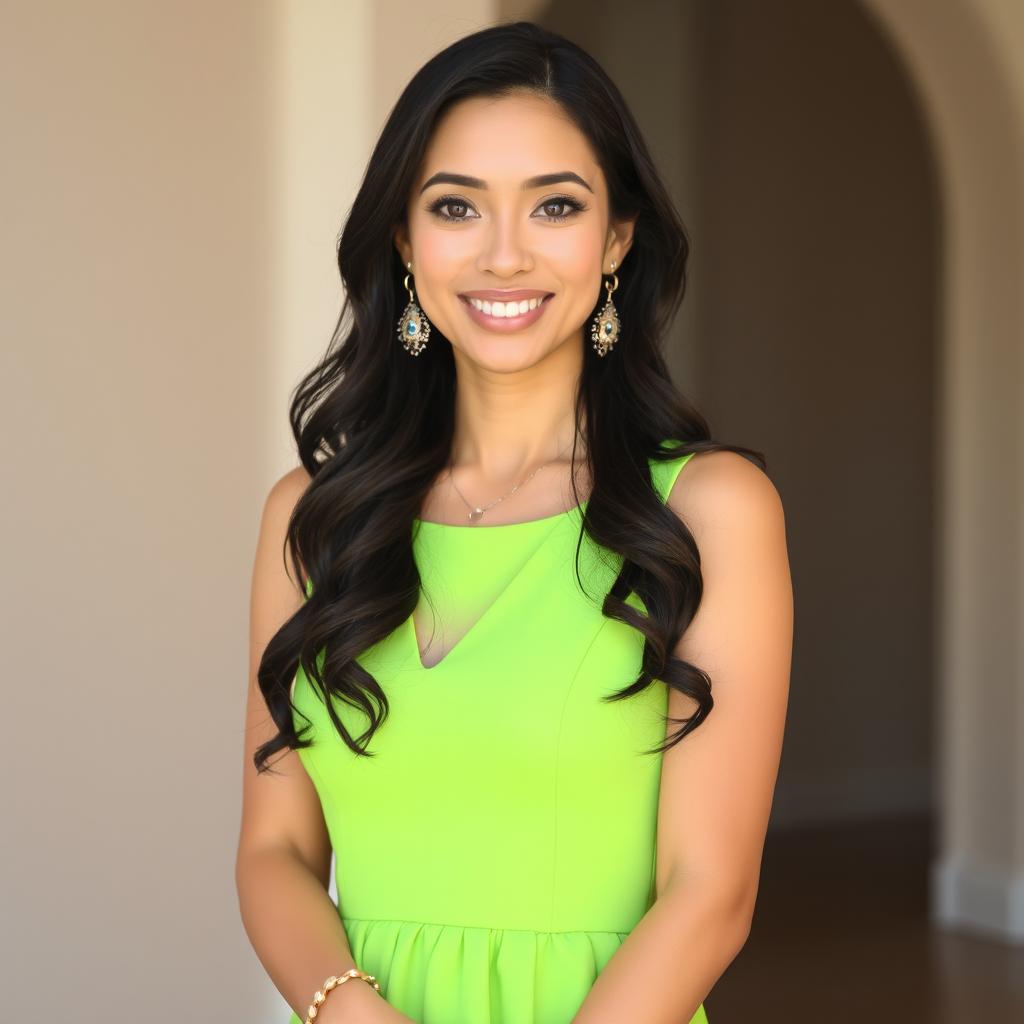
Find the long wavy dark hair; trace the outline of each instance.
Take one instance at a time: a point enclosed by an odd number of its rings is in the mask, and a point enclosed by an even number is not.
[[[654,489],[647,460],[675,459],[688,452],[730,449],[765,467],[761,452],[711,441],[707,421],[674,386],[661,350],[668,327],[684,296],[689,239],[622,94],[595,60],[572,41],[524,20],[486,28],[457,40],[426,63],[409,82],[387,119],[339,239],[338,263],[346,298],[325,357],[300,383],[292,396],[290,419],[299,457],[312,480],[293,510],[284,545],[298,580],[309,577],[308,599],[268,643],[258,669],[258,682],[279,733],[254,753],[258,772],[278,750],[312,745],[294,729],[290,688],[300,664],[340,736],[356,755],[375,756],[364,747],[388,715],[388,699],[378,682],[355,658],[408,620],[417,604],[421,583],[412,548],[412,525],[434,480],[447,465],[453,440],[455,365],[450,344],[435,326],[430,344],[413,360],[396,339],[396,325],[406,302],[403,265],[392,240],[436,122],[453,104],[470,97],[502,97],[523,89],[555,100],[589,141],[608,183],[611,218],[637,217],[630,252],[615,295],[622,333],[603,359],[586,343],[575,399],[576,434],[586,437],[586,456],[592,488],[583,512],[576,564],[583,535],[622,557],[622,568],[603,601],[602,613],[640,631],[645,639],[639,677],[604,700],[625,700],[658,679],[696,701],[697,708],[676,734],[650,753],[664,753],[700,725],[714,707],[708,674],[671,653],[699,607],[702,589],[699,553],[691,533]],[[354,739],[339,719],[328,694],[364,711],[370,725]],[[631,591],[642,600],[646,615],[625,602]],[[682,448],[661,448],[665,438],[683,442]]]

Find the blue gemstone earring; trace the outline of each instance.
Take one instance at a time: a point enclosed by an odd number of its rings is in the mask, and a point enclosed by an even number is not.
[[[411,274],[406,274],[402,285],[409,291],[410,300],[404,311],[397,328],[397,334],[405,349],[412,355],[419,355],[426,345],[430,334],[431,324],[415,300],[413,290],[409,284]],[[411,271],[412,263],[407,262],[407,269]]]
[[[601,357],[606,356],[618,339],[620,331],[620,323],[616,309],[611,299],[611,293],[618,288],[618,278],[614,271],[616,264],[613,260],[611,265],[614,284],[604,283],[607,290],[607,299],[606,304],[594,320],[591,331],[591,336],[594,348]]]

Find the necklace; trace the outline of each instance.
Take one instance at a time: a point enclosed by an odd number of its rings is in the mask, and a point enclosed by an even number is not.
[[[469,503],[455,484],[452,472],[452,463],[448,467],[448,475],[452,486],[469,510],[468,518],[470,522],[479,522],[487,510],[514,494],[520,487],[529,482],[539,471],[558,459],[568,450],[572,443],[571,441],[555,458],[537,468],[524,480],[516,484],[507,494],[484,506],[475,506]]]

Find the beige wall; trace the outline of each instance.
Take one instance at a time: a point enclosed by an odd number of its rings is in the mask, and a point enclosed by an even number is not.
[[[261,501],[270,474],[268,406],[280,404],[270,376],[274,343],[267,300],[273,286],[274,14],[268,3],[5,3],[2,52],[3,339],[0,372],[5,460],[3,619],[8,737],[5,759],[1,1017],[11,1021],[37,1016],[74,1021],[238,1019],[259,1006],[262,982],[239,927],[233,876],[246,658],[247,576]]]
[[[366,150],[371,64],[358,4],[349,3],[329,50],[330,74],[318,103],[333,131],[296,127],[286,117],[316,69],[305,25],[289,22],[285,5],[264,2],[50,2],[5,4],[2,52],[3,337],[0,358],[5,459],[3,623],[9,735],[3,805],[2,1018],[91,1021],[282,1020],[279,998],[254,956],[240,924],[233,873],[239,815],[249,573],[262,500],[274,476],[291,462],[285,419],[287,392],[302,362],[321,345],[338,295],[329,273],[331,239]],[[316,298],[306,320],[297,315],[301,295]],[[315,197],[301,195],[299,183],[316,182]]]

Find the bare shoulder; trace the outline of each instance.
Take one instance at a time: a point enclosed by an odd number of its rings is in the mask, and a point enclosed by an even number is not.
[[[276,481],[271,488],[267,498],[267,506],[273,513],[280,514],[285,513],[289,516],[299,500],[308,488],[312,479],[304,466],[300,465],[287,472]]]
[[[264,507],[261,528],[261,534],[268,540],[279,542],[278,547],[283,545],[289,521],[298,502],[307,489],[312,479],[304,467],[301,465],[287,472],[274,483],[267,496]]]
[[[784,511],[781,497],[771,478],[753,462],[736,452],[721,450],[694,454],[678,474],[666,502],[688,526],[698,543],[702,535],[708,539],[721,530],[758,531],[784,529]]]

